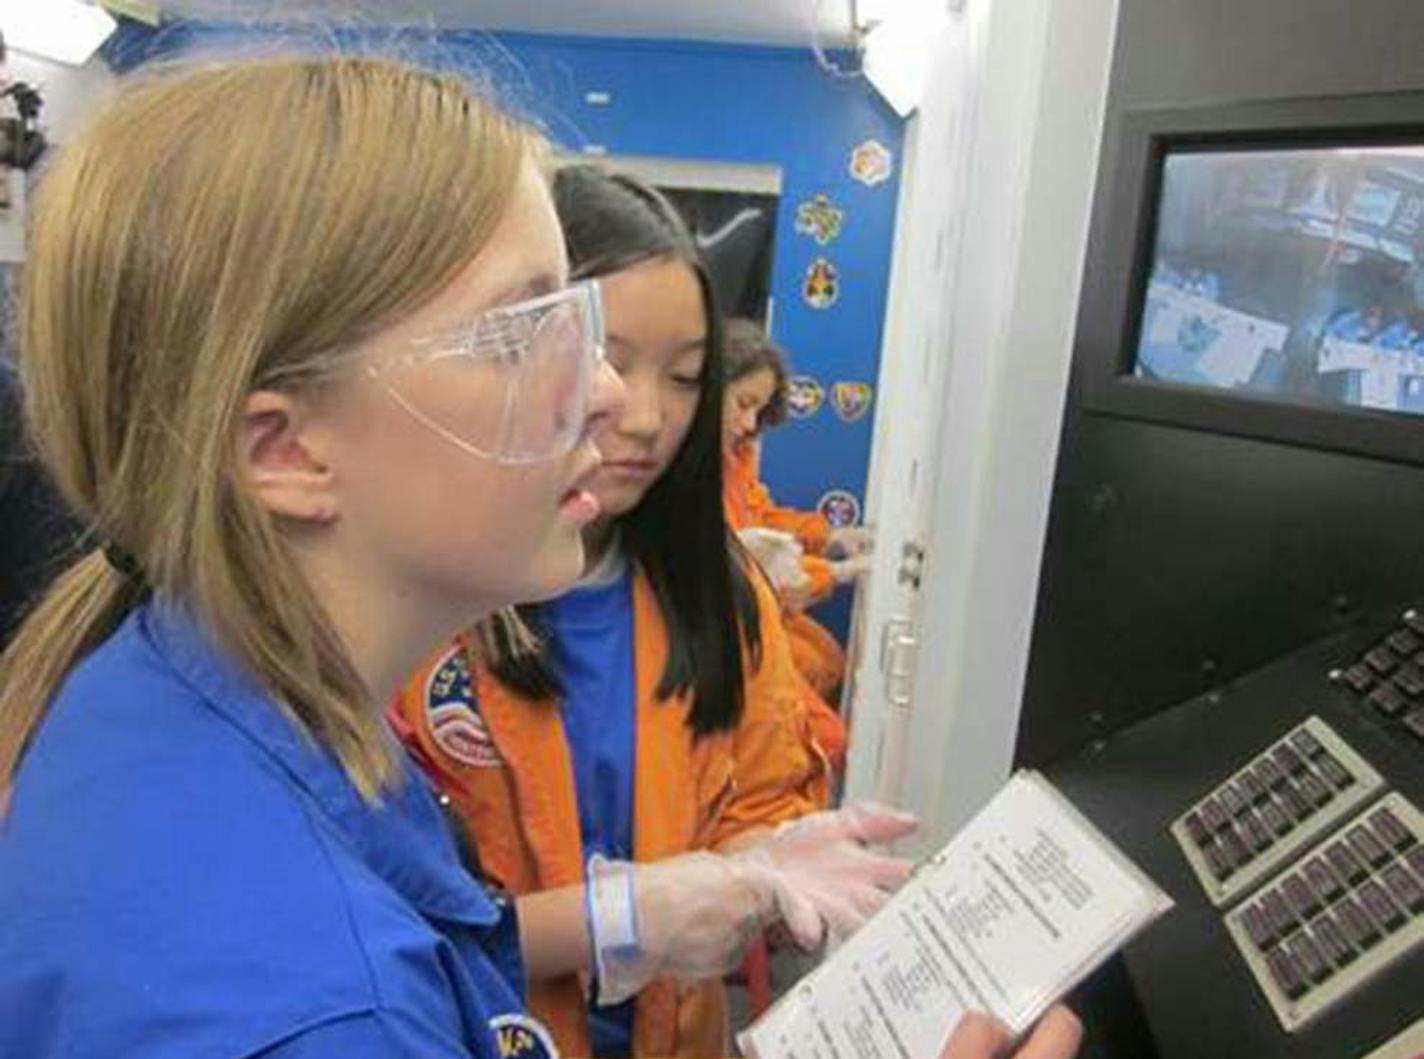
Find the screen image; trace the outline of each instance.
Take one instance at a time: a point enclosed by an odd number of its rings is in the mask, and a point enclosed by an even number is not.
[[[1157,222],[1133,371],[1136,377],[1318,404],[1334,404],[1424,416],[1424,151],[1424,146],[1173,152],[1164,158]]]

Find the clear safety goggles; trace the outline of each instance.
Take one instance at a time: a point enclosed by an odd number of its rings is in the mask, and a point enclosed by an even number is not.
[[[415,341],[409,353],[366,370],[408,414],[452,443],[478,456],[505,463],[531,463],[556,458],[572,451],[585,432],[594,382],[604,358],[605,332],[600,288],[591,280],[529,300],[484,311],[457,330]],[[460,400],[463,395],[479,392],[480,400]]]

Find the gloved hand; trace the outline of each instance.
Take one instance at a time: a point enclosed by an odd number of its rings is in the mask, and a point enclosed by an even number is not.
[[[761,567],[777,591],[802,589],[810,582],[802,566],[803,550],[795,537],[788,533],[761,527],[751,527],[738,531],[738,539]]]
[[[864,526],[849,526],[831,529],[824,551],[828,557],[850,557],[869,553],[873,550],[875,537],[874,529]]]
[[[699,851],[644,865],[592,856],[587,867],[588,923],[598,982],[597,1002],[602,1006],[619,1003],[641,990],[653,977],[668,976],[690,981],[719,977],[739,964],[747,944],[768,924],[784,918],[798,946],[814,949],[828,933],[847,936],[909,875],[910,863],[870,852],[860,843],[889,841],[913,831],[915,818],[899,811],[866,805],[814,814],[784,825],[763,842],[728,856]]]
[[[865,803],[810,815],[782,825],[769,839],[734,855],[734,859],[764,866],[772,871],[777,911],[797,945],[808,951],[817,947],[827,936],[848,937],[910,876],[912,862],[870,851],[866,844],[891,842],[912,832],[918,824],[914,815],[886,807]]]
[[[832,561],[830,565],[833,578],[838,586],[849,584],[857,578],[870,572],[873,560],[869,553],[864,553],[849,558]]]
[[[668,976],[690,981],[720,977],[737,966],[748,943],[777,915],[776,884],[767,867],[708,852],[693,852],[658,862],[639,864],[593,856],[587,865],[588,921],[597,974],[597,1003],[602,1006],[618,1003],[639,992],[653,977]]]

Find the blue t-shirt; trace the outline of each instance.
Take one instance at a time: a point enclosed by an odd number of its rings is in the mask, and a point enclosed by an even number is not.
[[[316,746],[176,608],[152,603],[142,606],[75,669],[54,701],[15,777],[12,802],[0,831],[0,1053],[34,1059],[75,1056],[193,1059],[197,1057],[496,1059],[539,1059],[555,1050],[547,1032],[524,1013],[516,923],[465,871],[429,786],[412,766],[378,808],[364,802],[330,753]]]
[[[545,606],[543,617],[557,671],[564,687],[563,719],[573,767],[584,856],[598,852],[613,859],[630,860],[633,855],[633,781],[635,765],[635,676],[631,572],[625,564],[612,580],[581,586]],[[630,1055],[634,1004],[632,1000],[609,1008],[590,1007],[590,1027],[594,1056],[606,1059]]]

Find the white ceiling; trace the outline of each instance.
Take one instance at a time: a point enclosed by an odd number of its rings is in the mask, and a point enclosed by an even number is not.
[[[851,0],[396,0],[392,2],[337,0],[158,0],[158,7],[168,16],[223,21],[331,21],[339,25],[422,25],[580,35],[667,38],[796,46],[809,46],[814,29],[823,47],[847,47],[851,40]]]

